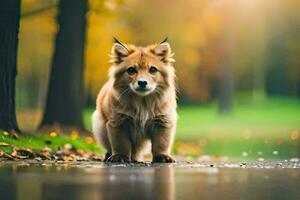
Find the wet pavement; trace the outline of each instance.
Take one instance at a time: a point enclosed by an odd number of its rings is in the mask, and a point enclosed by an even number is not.
[[[6,200],[11,199],[33,200],[46,199],[76,199],[80,200],[107,199],[160,199],[164,200],[175,199],[182,199],[187,200],[192,199],[247,199],[251,200],[264,199],[300,199],[300,160],[285,160],[287,161],[241,162],[219,162],[215,161],[207,162],[182,162],[174,164],[153,164],[148,163],[132,164],[120,164],[108,165],[101,162],[38,162],[34,161],[18,162],[0,162],[0,199]]]

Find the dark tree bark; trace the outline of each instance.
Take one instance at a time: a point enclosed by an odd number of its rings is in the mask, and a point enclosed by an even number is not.
[[[289,86],[288,73],[287,68],[288,70],[287,61],[287,50],[280,44],[275,44],[279,42],[275,41],[274,41],[272,45],[270,45],[274,48],[270,48],[270,56],[268,57],[272,59],[270,59],[267,67],[266,84],[265,88],[268,95],[281,95],[285,96],[289,95]],[[281,41],[283,40],[279,40],[277,41]]]
[[[233,105],[234,87],[234,83],[233,70],[235,51],[235,24],[234,17],[232,13],[232,9],[230,4],[226,12],[225,20],[225,24],[222,41],[221,48],[221,52],[219,72],[219,92],[218,105],[219,113],[222,114],[231,113]]]
[[[59,125],[62,127],[72,127],[80,129],[84,129],[82,117],[84,92],[83,91],[83,66],[84,48],[85,40],[86,22],[87,0],[61,0],[59,6],[60,12],[57,20],[59,26],[59,30],[56,37],[56,43],[54,55],[52,62],[52,67],[44,116],[40,127],[47,127],[55,125]]]
[[[219,108],[219,113],[222,114],[230,113],[232,111],[233,103],[234,90],[233,73],[232,66],[233,68],[233,60],[232,56],[231,47],[229,48],[228,46],[229,49],[226,48],[221,59],[219,77],[219,102],[218,106]]]
[[[289,54],[288,43],[287,38],[293,38],[292,33],[290,27],[291,23],[289,18],[283,16],[287,16],[285,12],[282,8],[282,3],[277,3],[279,4],[274,4],[274,9],[272,13],[270,13],[269,32],[270,43],[268,46],[268,53],[267,57],[268,59],[266,72],[266,82],[265,87],[266,93],[270,96],[288,96],[290,91],[289,79],[289,75],[288,68],[289,70],[288,58]]]
[[[20,0],[7,0],[0,3],[0,129],[11,131],[19,131],[18,125],[16,120],[15,105],[15,83],[17,72],[17,58],[18,36],[19,29],[20,9]]]

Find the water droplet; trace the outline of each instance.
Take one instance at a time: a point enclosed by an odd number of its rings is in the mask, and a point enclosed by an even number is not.
[[[264,158],[260,157],[259,159],[258,157],[258,161],[262,161],[260,162],[264,161]]]
[[[246,168],[246,163],[244,162],[240,164],[241,169],[242,168]]]
[[[278,151],[273,151],[274,156],[275,155],[278,155]]]
[[[248,153],[247,152],[243,152],[242,155],[243,157],[247,157],[248,155]]]
[[[109,181],[113,182],[114,180],[115,182],[116,176],[114,175],[110,175],[109,177]]]
[[[291,158],[290,161],[293,162],[298,162],[299,160],[299,158]]]

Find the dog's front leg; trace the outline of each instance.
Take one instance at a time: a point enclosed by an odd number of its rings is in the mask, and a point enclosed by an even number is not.
[[[170,163],[175,162],[175,159],[170,155],[171,147],[173,140],[175,129],[176,128],[172,126],[168,127],[162,126],[158,126],[156,127],[155,127],[151,135],[152,151],[152,153],[153,157],[152,162],[157,162]]]
[[[127,130],[121,125],[112,123],[113,122],[108,122],[107,124],[108,136],[111,146],[112,150],[112,154],[107,160],[107,162],[128,162],[130,161],[131,147],[131,143],[129,139],[129,134]]]

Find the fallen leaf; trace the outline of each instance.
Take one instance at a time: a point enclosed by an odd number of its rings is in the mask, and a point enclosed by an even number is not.
[[[0,158],[2,158],[6,160],[17,160],[17,159],[6,153],[2,151],[0,151]]]
[[[44,147],[42,151],[45,152],[51,152],[53,150],[51,148],[47,147],[45,147],[45,149]]]
[[[70,135],[71,139],[73,140],[77,140],[78,138],[78,133],[76,131],[72,131]]]
[[[10,134],[6,131],[3,131],[3,135],[8,136]]]
[[[4,142],[0,142],[0,146],[6,147],[11,145],[9,144]]]
[[[44,152],[40,153],[36,153],[36,159],[41,160],[39,159],[44,160],[51,160],[51,157],[49,153],[45,153]]]
[[[20,156],[23,156],[27,158],[34,158],[35,156],[35,155],[31,149],[20,149],[16,151],[18,152],[16,153]]]
[[[67,142],[64,146],[64,149],[67,150],[71,150],[72,149],[72,145],[68,143]]]
[[[102,161],[102,158],[101,157],[97,155],[93,155],[90,159],[94,161]]]
[[[49,135],[51,135],[49,136],[54,138],[57,137],[57,133],[53,131],[52,133],[51,131]]]
[[[92,137],[85,137],[85,139],[84,139],[87,144],[90,144],[94,142],[94,138]]]

